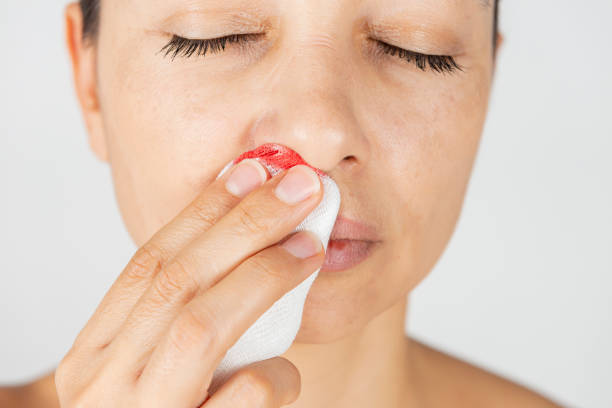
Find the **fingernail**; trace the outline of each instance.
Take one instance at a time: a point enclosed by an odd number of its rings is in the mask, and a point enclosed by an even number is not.
[[[251,191],[263,184],[267,179],[267,172],[257,160],[253,159],[244,159],[234,168],[225,185],[226,189],[235,196],[242,197],[246,195]]]
[[[303,165],[296,165],[290,169],[275,189],[275,195],[281,200],[289,204],[293,204],[306,199],[320,190],[320,182],[319,177],[310,167]]]
[[[321,241],[314,234],[306,232],[298,232],[283,243],[280,246],[296,257],[304,259],[312,256],[320,252],[322,245]]]

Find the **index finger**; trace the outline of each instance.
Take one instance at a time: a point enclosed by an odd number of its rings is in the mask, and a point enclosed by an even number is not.
[[[262,185],[269,177],[268,170],[254,159],[245,159],[210,183],[190,204],[159,230],[142,246],[137,250],[106,294],[85,326],[78,335],[75,344],[87,344],[94,347],[105,347],[115,336],[127,316],[162,267],[170,261],[183,247],[210,228],[225,214],[238,204],[243,196]],[[245,178],[245,189],[239,193],[230,193],[226,187],[227,179],[239,170]]]

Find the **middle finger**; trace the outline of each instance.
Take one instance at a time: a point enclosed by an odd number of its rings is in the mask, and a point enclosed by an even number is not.
[[[127,361],[131,361],[139,368],[144,362],[159,338],[184,305],[199,292],[207,290],[243,261],[263,249],[274,244],[293,231],[298,224],[316,207],[322,196],[321,182],[318,176],[306,166],[298,165],[275,176],[245,198],[214,225],[184,248],[170,263],[159,272],[148,289],[136,305],[112,345],[123,365]],[[286,195],[275,193],[283,180],[290,183],[289,190],[297,188],[295,182],[302,175],[306,191],[309,187],[312,194],[299,201],[288,204]]]

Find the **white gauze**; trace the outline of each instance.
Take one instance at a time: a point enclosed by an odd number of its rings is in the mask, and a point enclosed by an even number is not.
[[[208,392],[212,394],[234,373],[248,364],[281,355],[291,346],[300,328],[304,304],[308,293],[319,272],[320,268],[280,298],[251,325],[227,352],[214,372]],[[326,249],[340,206],[340,194],[336,183],[323,171],[315,169],[320,177],[324,191],[322,199],[318,205],[293,231],[307,230],[317,235]],[[272,176],[298,164],[308,164],[293,150],[279,144],[266,144],[245,153],[230,162],[222,169],[217,178],[245,158],[253,158],[266,167]]]

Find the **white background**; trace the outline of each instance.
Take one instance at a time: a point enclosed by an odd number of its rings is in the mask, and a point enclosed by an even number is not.
[[[413,292],[408,329],[412,335],[441,349],[538,390],[572,407],[612,407],[612,99],[612,3],[608,1],[528,0],[502,0],[500,28],[505,35],[485,131],[463,212],[450,244],[430,276]],[[54,368],[135,249],[119,217],[108,167],[97,161],[90,151],[74,95],[64,43],[62,20],[63,0],[1,0],[0,5],[0,198],[0,383],[11,384],[29,380]]]

